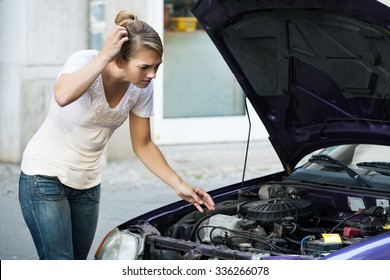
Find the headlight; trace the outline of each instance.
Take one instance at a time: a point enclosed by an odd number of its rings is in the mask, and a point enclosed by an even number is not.
[[[100,260],[132,260],[139,259],[142,255],[144,248],[144,239],[142,235],[125,230],[126,231],[120,231],[117,227],[107,234],[99,246],[95,254],[95,259]]]

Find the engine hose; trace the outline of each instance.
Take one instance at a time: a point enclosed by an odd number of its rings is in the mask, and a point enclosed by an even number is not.
[[[194,225],[190,233],[190,240],[192,241],[196,241],[195,239],[195,235],[197,231],[197,230],[201,223],[202,223],[207,219],[213,216],[214,215],[207,215],[203,217],[198,220],[197,221]]]
[[[283,238],[290,242],[298,245],[301,245],[301,242],[293,239],[289,237],[284,236],[286,237]]]

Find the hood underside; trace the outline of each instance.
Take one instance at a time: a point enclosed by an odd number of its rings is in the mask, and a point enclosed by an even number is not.
[[[274,147],[287,172],[291,171],[300,160],[309,153],[327,146],[343,144],[366,143],[390,145],[390,8],[376,1],[368,0],[293,1],[219,0],[200,0],[192,11],[204,28],[220,52],[237,79],[270,135],[270,140]]]

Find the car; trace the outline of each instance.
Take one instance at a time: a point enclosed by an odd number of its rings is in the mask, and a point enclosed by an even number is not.
[[[185,201],[179,201],[141,215],[119,225],[107,234],[95,254],[95,259],[176,260],[278,260],[390,259],[390,16],[390,8],[381,2],[370,0],[263,0],[230,1],[198,0],[192,11],[230,68],[269,134],[269,139],[281,162],[281,171],[209,191],[216,204],[216,210],[200,212]]]

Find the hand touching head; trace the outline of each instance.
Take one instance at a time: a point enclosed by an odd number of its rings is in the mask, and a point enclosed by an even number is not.
[[[163,47],[161,39],[157,32],[147,23],[143,21],[138,19],[136,15],[128,11],[122,10],[117,15],[115,19],[115,24],[124,27],[127,31],[129,40],[124,43],[120,51],[119,55],[124,61],[128,61],[132,57],[136,55],[136,53],[140,48],[145,47],[153,50],[159,53],[162,58],[163,52]]]

